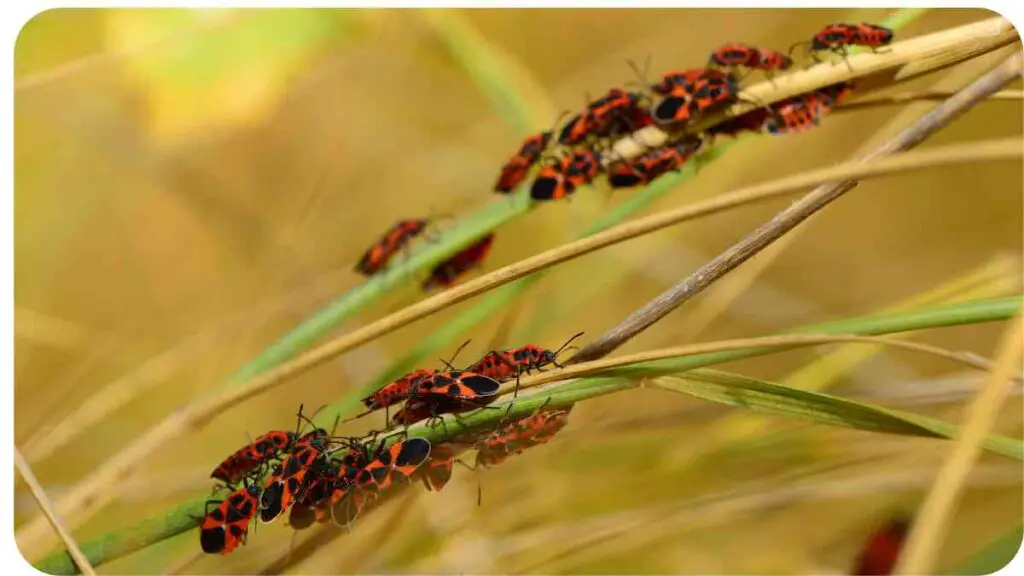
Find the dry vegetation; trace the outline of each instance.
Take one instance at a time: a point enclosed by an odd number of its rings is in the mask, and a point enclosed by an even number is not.
[[[496,199],[489,190],[498,167],[519,140],[591,94],[633,79],[625,61],[652,55],[655,70],[701,65],[720,42],[734,39],[783,49],[831,20],[884,21],[889,12],[703,10],[418,12],[381,10],[321,12],[56,11],[42,14],[25,26],[16,51],[16,271],[15,442],[59,514],[40,514],[43,491],[18,480],[15,497],[19,546],[35,562],[60,544],[52,526],[66,524],[82,543],[205,494],[210,469],[249,435],[290,424],[299,400],[312,407],[348,399],[426,341],[429,363],[473,337],[467,355],[530,341],[553,347],[581,329],[594,339],[788,206],[794,194],[835,178],[873,177],[617,350],[616,356],[670,349],[662,357],[729,348],[728,340],[775,334],[799,326],[923,306],[1021,294],[1022,211],[1020,82],[1015,82],[906,155],[871,165],[839,165],[879,146],[947,96],[1021,49],[1019,43],[919,77],[927,53],[856,56],[875,84],[901,80],[804,135],[744,139],[631,217],[634,226],[675,215],[688,222],[623,242],[568,244],[605,213],[625,207],[637,191],[582,190],[569,202],[549,203],[501,224],[485,272],[513,264],[555,265],[523,294],[473,328],[440,336],[483,298],[456,303],[526,269],[513,268],[424,302],[413,277],[313,343],[320,346],[281,370],[234,387],[218,387],[269,344],[362,280],[350,269],[372,237],[399,217],[468,213]],[[398,494],[350,531],[311,530],[297,538],[282,522],[257,528],[245,548],[228,557],[202,556],[193,530],[99,566],[100,573],[330,573],[334,572],[553,573],[844,573],[865,534],[894,511],[913,512],[941,477],[926,508],[935,532],[916,534],[913,563],[933,555],[937,570],[950,570],[1021,523],[1021,465],[1001,454],[977,454],[979,433],[1021,437],[1020,385],[978,370],[1020,374],[1018,337],[999,347],[1008,322],[985,322],[895,335],[885,343],[840,334],[841,347],[794,335],[787,351],[731,361],[722,370],[967,425],[959,443],[801,423],[668,392],[672,379],[579,403],[558,439],[481,474],[485,501],[476,508],[477,477],[459,468],[444,492]],[[994,17],[987,12],[933,10],[899,28],[897,38],[915,37]],[[783,79],[778,97],[801,82],[828,84],[843,65]],[[758,189],[772,196],[720,213],[699,208]],[[598,369],[584,364],[525,381],[527,388]],[[344,433],[362,432],[374,417],[347,425]],[[630,238],[629,227],[607,232],[610,239]]]

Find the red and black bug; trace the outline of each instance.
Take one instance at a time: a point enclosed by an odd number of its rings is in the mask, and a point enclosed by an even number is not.
[[[355,267],[356,271],[368,276],[375,274],[385,267],[390,260],[402,249],[408,245],[412,239],[423,233],[428,225],[428,221],[424,219],[408,219],[399,221],[384,233],[366,252]]]
[[[382,387],[368,397],[362,399],[361,401],[368,410],[345,421],[357,419],[379,409],[386,408],[407,399],[414,388],[421,380],[432,377],[440,371],[433,369],[417,369],[396,379]],[[470,343],[467,339],[456,351],[449,361],[441,361],[451,369],[451,363],[463,348]]]
[[[361,401],[371,411],[387,407],[398,403],[406,399],[415,384],[422,379],[430,377],[439,371],[432,369],[419,369],[402,376],[379,389],[371,395]]]
[[[315,477],[322,474],[328,466],[327,451],[331,442],[331,436],[326,430],[316,429],[298,440],[293,449],[278,465],[266,480],[260,500],[260,520],[264,523],[271,522],[281,515],[294,502],[301,500]]]
[[[693,115],[695,116],[716,110],[738,101],[738,90],[733,79],[730,77],[725,79],[710,78],[699,81],[696,85],[692,94]]]
[[[887,575],[892,573],[897,562],[910,529],[910,520],[900,517],[887,522],[870,535],[856,557],[852,574],[857,575]]]
[[[296,499],[290,510],[288,524],[295,529],[299,530],[307,528],[315,522],[323,521],[327,518],[326,502],[333,491],[339,479],[339,463],[329,460],[322,468],[311,468],[307,476],[307,485],[301,497]]]
[[[211,477],[220,480],[229,485],[235,484],[254,471],[257,467],[282,453],[289,452],[300,438],[298,433],[304,420],[308,422],[308,418],[302,415],[302,408],[301,404],[297,416],[296,431],[271,431],[262,435],[230,455],[211,473]],[[313,431],[302,438],[307,440],[319,432]]]
[[[503,167],[495,187],[495,191],[505,193],[512,191],[526,176],[529,170],[539,159],[550,143],[554,132],[548,131],[542,131],[526,138],[516,153]]]
[[[592,150],[576,150],[571,153],[544,166],[531,186],[531,199],[539,201],[555,200],[568,197],[574,193],[577,187],[592,182],[601,169],[601,154]]]
[[[612,188],[623,188],[649,184],[661,175],[679,169],[701,148],[703,141],[696,137],[687,137],[678,142],[671,143],[665,147],[654,150],[629,161],[621,162],[612,165],[609,170],[609,182]]]
[[[643,98],[641,94],[622,90],[618,88],[612,88],[609,92],[600,98],[589,103],[585,111],[574,116],[568,121],[559,133],[558,140],[562,145],[571,146],[585,142],[590,137],[609,137],[617,130],[636,129],[632,125],[634,118],[643,118],[635,114]]]
[[[430,290],[436,287],[442,287],[446,288],[454,285],[463,274],[472,269],[481,266],[483,260],[491,249],[494,239],[494,233],[485,236],[473,244],[465,248],[437,266],[432,271],[430,276],[423,284],[423,290]]]
[[[427,490],[440,491],[447,483],[451,477],[454,465],[455,457],[454,450],[450,444],[440,444],[432,447],[428,461],[425,465],[420,467],[417,473],[421,478]]]
[[[352,522],[368,501],[381,491],[395,484],[408,482],[416,471],[428,458],[431,452],[431,443],[423,438],[410,438],[393,444],[385,448],[382,444],[374,454],[366,457],[366,464],[354,474],[351,484],[340,493],[336,492],[331,505],[332,518],[338,525],[347,525]]]
[[[670,92],[652,109],[651,115],[658,124],[677,124],[691,121],[703,114],[715,111],[739,100],[738,89],[732,75],[702,77],[691,85],[678,84],[673,86]]]
[[[212,472],[211,477],[222,481],[228,484],[235,484],[255,470],[258,466],[267,460],[291,449],[298,437],[296,433],[289,431],[271,431],[260,436],[247,445],[230,455]]]
[[[765,119],[761,129],[770,134],[791,134],[801,132],[819,125],[821,121],[850,90],[849,84],[842,83],[824,88],[814,92],[777,102],[770,107],[771,112]]]
[[[651,110],[651,116],[657,124],[681,124],[691,121],[694,117],[695,108],[692,104],[693,98],[693,93],[691,88],[679,85],[672,88]]]
[[[429,441],[423,438],[411,438],[395,443],[377,453],[353,478],[353,486],[358,489],[370,489],[378,491],[383,490],[398,482],[408,481],[422,463],[426,461],[431,452],[431,445]]]
[[[528,344],[518,348],[500,351],[495,350],[487,353],[479,360],[467,368],[469,372],[483,375],[497,382],[503,382],[517,378],[522,374],[534,371],[542,371],[545,366],[563,367],[557,360],[558,355],[569,347],[572,342],[584,333],[580,332],[572,337],[556,350],[550,350],[534,344]]]
[[[830,51],[841,55],[845,62],[849,47],[854,46],[870,47],[874,52],[880,47],[887,45],[893,40],[894,32],[889,28],[867,23],[852,24],[846,23],[834,23],[826,26],[817,32],[810,41],[802,42],[793,45],[790,49],[790,54],[796,46],[804,46],[814,60],[820,61],[816,53],[823,51]]]
[[[223,501],[213,500],[207,502],[207,510],[200,526],[200,542],[203,552],[211,554],[218,553],[224,555],[228,554],[246,542],[250,522],[258,510],[261,491],[257,484],[246,484],[230,494]],[[209,509],[211,504],[216,504],[216,508]]]
[[[468,371],[452,370],[447,372],[440,372],[419,382],[413,391],[410,399],[392,419],[393,423],[407,426],[423,420],[436,418],[443,414],[456,414],[482,407],[495,400],[500,384],[492,378]]]
[[[743,44],[727,44],[715,50],[709,58],[709,64],[726,68],[743,68],[763,70],[770,75],[775,72],[786,70],[792,66],[792,59],[788,56],[770,49],[758,48]]]
[[[663,96],[682,90],[682,94],[692,92],[700,80],[714,79],[725,81],[731,78],[731,75],[727,72],[710,68],[701,68],[678,71],[671,71],[663,75],[660,82],[649,86],[652,91]]]
[[[456,370],[451,370],[447,372],[440,372],[428,378],[421,379],[414,387],[411,395],[420,399],[428,401],[441,397],[462,401],[486,403],[492,401],[491,397],[497,393],[500,384],[490,377],[470,371]]]
[[[880,47],[885,46],[891,43],[895,34],[892,29],[878,25],[862,22],[855,26],[856,28],[855,45],[871,48],[875,52]]]
[[[530,416],[513,422],[493,433],[476,445],[478,450],[474,467],[493,467],[503,462],[513,455],[520,454],[527,449],[547,442],[558,432],[567,425],[572,406],[564,408],[545,410],[540,408]]]

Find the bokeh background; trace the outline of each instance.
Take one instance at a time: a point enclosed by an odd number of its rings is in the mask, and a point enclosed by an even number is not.
[[[586,97],[635,79],[625,61],[652,58],[652,71],[702,65],[716,44],[734,40],[784,49],[833,20],[883,21],[887,10],[62,10],[43,12],[24,26],[15,53],[16,440],[49,493],[57,497],[132,438],[205,389],[215,385],[295,324],[361,280],[350,268],[376,235],[400,217],[465,213],[497,199],[490,190],[499,167],[529,131],[548,127],[561,110],[580,107]],[[580,404],[558,439],[482,474],[484,505],[476,507],[476,477],[460,468],[443,493],[412,492],[298,560],[294,572],[593,573],[843,573],[865,534],[894,511],[913,511],[941,463],[948,444],[759,418],[656,390],[638,390]],[[792,326],[877,312],[963,277],[981,278],[983,296],[1020,292],[1023,195],[1019,162],[975,168],[961,166],[871,180],[808,222],[791,244],[765,254],[629,343],[621,352],[724,338],[769,334]],[[557,268],[512,306],[438,353],[450,354],[467,336],[475,339],[467,354],[532,341],[554,348],[577,330],[597,335],[789,204],[785,198],[714,216],[607,249]],[[207,427],[154,454],[116,502],[74,532],[82,541],[210,490],[209,470],[249,435],[291,425],[297,404],[324,405],[365,384],[470,301],[339,357],[217,418]],[[919,103],[836,113],[817,130],[787,138],[748,138],[644,211],[649,214],[734,188],[841,161],[898,129],[931,106]],[[840,375],[821,374],[839,394],[957,421],[980,376],[931,358],[890,350],[870,353]],[[942,566],[951,567],[1021,522],[1021,471],[1018,464],[986,455],[974,473],[942,554]],[[245,548],[228,557],[200,557],[194,531],[107,565],[103,572],[256,573],[286,556],[293,534],[280,522],[258,528]],[[532,211],[500,228],[486,270],[564,243],[631,193],[593,189]],[[1020,103],[983,103],[925,145],[1021,135]],[[46,444],[81,406],[115,382],[126,405],[55,450]],[[835,347],[777,354],[723,366],[756,377],[784,381]],[[992,324],[927,331],[913,339],[990,356],[1002,327]],[[985,11],[932,9],[898,33],[904,38],[993,16]],[[899,88],[958,88],[999,60],[993,54]],[[417,280],[338,329],[350,329],[420,298]],[[1018,387],[996,431],[1018,437],[1022,420]],[[17,524],[37,516],[38,509],[19,479],[15,496]],[[530,111],[529,126],[509,112],[510,100]],[[494,59],[485,71],[466,64],[482,54]]]

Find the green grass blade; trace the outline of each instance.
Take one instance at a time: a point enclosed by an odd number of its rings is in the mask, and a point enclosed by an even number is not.
[[[448,50],[470,73],[476,83],[492,100],[507,122],[514,125],[524,124],[520,128],[525,132],[532,129],[525,119],[532,118],[534,126],[538,115],[536,110],[530,108],[527,98],[508,82],[509,59],[495,53],[494,48],[480,39],[462,20],[452,14],[444,13],[432,14],[427,18]],[[548,272],[540,272],[500,288],[479,301],[470,308],[423,340],[369,383],[346,399],[339,413],[350,413],[359,406],[358,399],[366,396],[398,377],[412,370],[463,334],[478,326],[519,297]],[[717,158],[734,145],[751,136],[745,135],[735,140],[723,142],[711,148],[701,158],[699,163],[687,165],[682,171],[662,176],[654,184],[636,190],[627,200],[619,204],[596,221],[577,238],[588,236],[615,226],[643,210],[666,193],[693,176],[698,168]],[[899,9],[880,24],[896,30],[909,24],[922,16],[928,9]]]
[[[513,282],[494,291],[478,301],[470,308],[423,340],[374,380],[347,399],[341,413],[347,413],[358,406],[358,398],[364,397],[424,362],[427,358],[451,343],[454,339],[479,325],[495,314],[507,308],[511,303],[547,274],[543,271]],[[700,166],[717,158],[738,142],[730,141],[711,148],[701,159],[700,163],[685,166],[681,171],[663,176],[654,183],[638,190],[626,200],[594,221],[578,238],[589,236],[616,226],[645,208],[696,173]]]
[[[995,573],[1008,565],[1021,549],[1022,540],[1024,540],[1024,524],[1023,524],[997,538],[963,562],[957,568],[945,573],[959,575],[983,575]]]
[[[1018,296],[953,304],[839,321],[800,329],[806,331],[871,335],[908,331],[921,328],[1005,320],[1011,318],[1020,307],[1022,299]],[[581,379],[560,384],[550,392],[541,392],[516,401],[512,416],[525,416],[552,395],[552,406],[563,405],[636,386],[637,378],[644,375],[670,374],[779,350],[761,348],[752,350],[704,354],[672,360],[652,362],[613,370],[611,377]],[[196,527],[196,518],[203,515],[206,496],[187,502],[160,516],[147,519],[124,530],[114,531],[92,541],[81,543],[83,552],[95,566],[138,550],[152,543],[166,539]],[[504,410],[481,410],[461,418],[461,423],[450,419],[446,420],[447,429],[453,433],[466,428],[494,426]],[[75,574],[77,569],[66,551],[49,555],[35,566],[39,569],[54,574]],[[910,414],[912,425],[922,426],[933,434],[948,435],[954,429],[943,423]],[[418,426],[410,429],[410,435],[437,440],[442,439],[443,429],[438,425],[433,427]],[[1008,439],[996,442],[1000,450],[1014,454],[1019,452]],[[334,416],[326,417],[321,413],[317,419],[321,425],[330,425]],[[339,404],[326,410],[337,413]]]
[[[346,292],[272,344],[259,355],[239,369],[231,378],[231,382],[245,381],[295,356],[323,336],[393,289],[399,287],[509,220],[528,211],[530,207],[524,184],[510,199],[497,199],[475,214],[464,219],[434,243],[415,250],[408,260]],[[455,15],[441,12],[429,15],[428,19],[439,33],[438,37],[466,68],[477,83],[494,101],[503,118],[524,131],[535,129],[534,117],[539,114],[514,87],[506,84],[509,74],[502,74],[501,70],[510,66],[509,59],[500,57],[465,23]],[[613,225],[655,199],[660,194],[653,192],[647,195],[636,194],[636,206],[628,201],[607,215]],[[884,24],[895,28],[921,16],[913,10],[900,10]],[[663,177],[653,187],[665,191],[685,177],[682,173]]]
[[[846,399],[827,394],[788,387],[780,384],[714,370],[700,369],[675,377],[661,377],[654,382],[653,386],[693,396],[717,403],[744,408],[757,412],[780,416],[788,416],[821,424],[882,433],[952,439],[958,432],[958,427],[942,421],[919,415]],[[984,445],[987,450],[1019,460],[1024,460],[1024,444],[1020,440],[992,434],[986,438]]]

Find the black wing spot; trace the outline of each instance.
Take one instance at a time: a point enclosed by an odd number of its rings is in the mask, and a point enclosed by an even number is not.
[[[462,378],[462,383],[474,391],[477,395],[484,396],[489,396],[497,393],[500,385],[496,380],[480,375],[475,375]]]
[[[223,527],[218,527],[210,529],[202,529],[200,539],[202,550],[206,553],[218,553],[224,549],[226,545],[226,533]]]
[[[395,460],[395,466],[402,467],[410,465],[417,466],[421,464],[426,460],[430,453],[431,445],[428,440],[421,438],[413,438],[405,441],[398,455]]]

